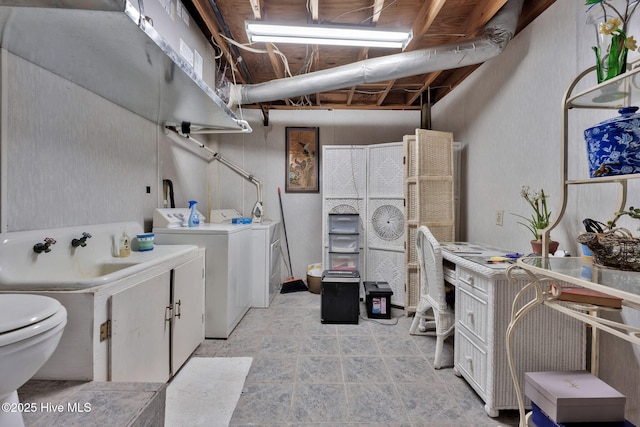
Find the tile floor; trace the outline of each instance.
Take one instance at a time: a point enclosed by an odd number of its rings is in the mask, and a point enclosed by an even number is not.
[[[517,426],[517,411],[502,411],[499,418],[491,418],[486,415],[483,402],[463,379],[455,376],[452,368],[434,369],[432,363],[436,338],[408,335],[411,318],[404,317],[403,311],[394,309],[393,320],[360,320],[358,325],[339,324],[333,325],[320,323],[320,296],[306,291],[287,294],[278,294],[268,309],[251,309],[227,340],[207,340],[196,350],[195,357],[251,356],[253,361],[244,389],[231,419],[231,426],[285,426],[308,427],[331,426],[339,427],[360,426],[394,427]],[[448,341],[444,351],[445,360],[453,361],[453,344]],[[366,310],[361,303],[361,317],[366,317]]]

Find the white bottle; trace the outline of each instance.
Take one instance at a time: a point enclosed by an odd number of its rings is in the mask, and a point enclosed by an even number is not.
[[[125,230],[123,230],[122,233],[119,244],[119,257],[123,257],[122,258],[130,256],[131,252],[130,247],[130,239]]]

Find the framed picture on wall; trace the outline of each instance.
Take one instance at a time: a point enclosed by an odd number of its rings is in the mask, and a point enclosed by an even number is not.
[[[285,192],[319,192],[319,128],[315,127],[286,127],[286,171]]]

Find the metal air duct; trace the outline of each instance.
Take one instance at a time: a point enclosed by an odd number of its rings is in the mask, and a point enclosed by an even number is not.
[[[229,105],[249,104],[272,101],[354,86],[359,84],[374,83],[428,73],[440,70],[459,68],[484,62],[500,54],[514,35],[524,0],[509,0],[487,24],[481,37],[456,44],[451,44],[360,61],[355,63],[292,77],[279,79],[259,84],[230,86]]]

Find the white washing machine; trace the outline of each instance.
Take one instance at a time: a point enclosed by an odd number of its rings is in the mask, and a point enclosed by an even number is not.
[[[268,308],[276,294],[279,292],[282,280],[280,270],[280,223],[276,221],[265,220],[261,223],[252,223],[252,249],[253,253],[252,276],[252,284],[253,286],[251,307],[259,308]]]
[[[252,305],[252,269],[248,267],[253,264],[252,257],[252,228],[250,224],[211,224],[202,222],[198,227],[184,227],[178,218],[188,218],[189,208],[166,208],[155,210],[153,230],[156,244],[194,244],[206,249],[205,258],[205,338],[227,338]]]

